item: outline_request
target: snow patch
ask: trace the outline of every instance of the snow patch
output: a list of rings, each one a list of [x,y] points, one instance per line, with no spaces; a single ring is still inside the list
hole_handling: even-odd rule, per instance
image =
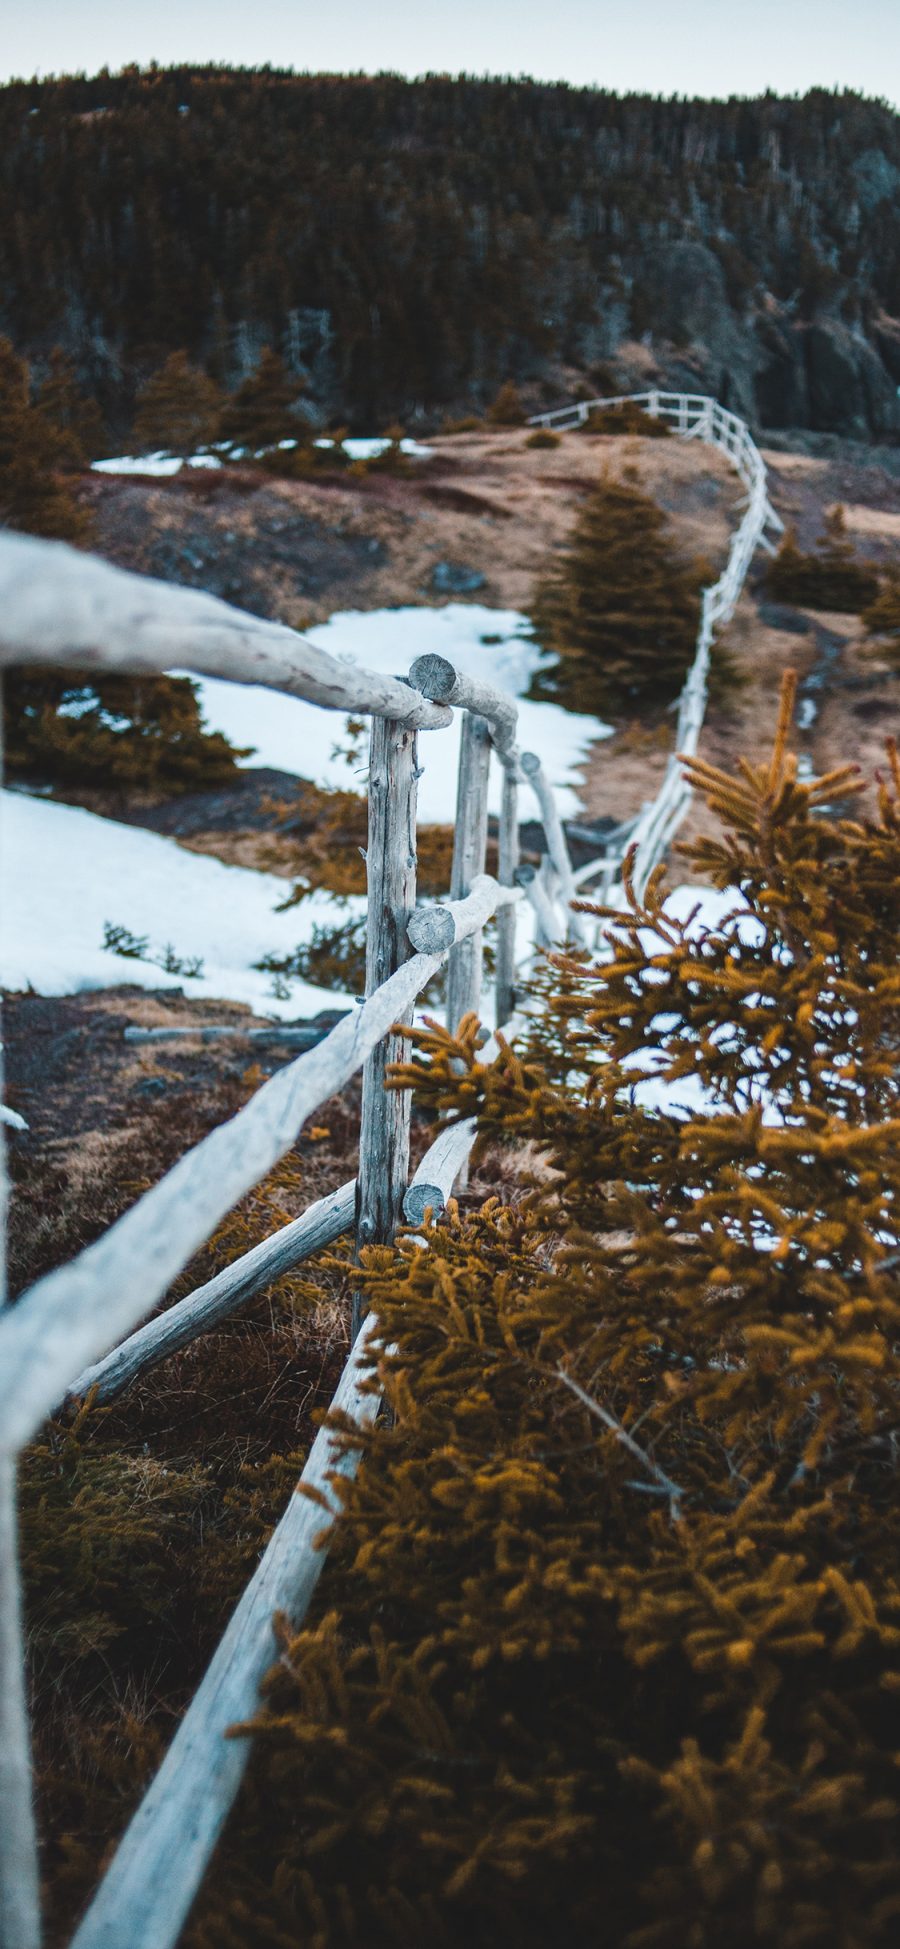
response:
[[[274,910],[290,891],[288,881],[186,851],[169,838],[67,806],[8,791],[0,794],[0,897],[4,919],[0,959],[0,984],[11,990],[33,989],[42,994],[65,994],[129,983],[151,989],[180,988],[189,996],[246,1003],[261,1015],[282,1019],[353,1003],[349,994],[292,980],[288,1001],[273,997],[271,976],[252,966],[268,952],[285,954],[311,938],[313,927],[354,919],[366,911],[362,897],[339,902],[327,893],[314,892],[286,914]],[[152,953],[171,945],[185,959],[201,957],[204,972],[198,979],[165,972],[158,965],[117,955],[103,947],[105,923],[121,924],[136,936],[149,937]]]
[[[173,456],[161,451],[147,456],[123,456],[91,462],[92,471],[115,475],[132,475],[156,477],[168,477],[177,474],[184,467],[203,469],[219,469],[223,464],[222,459],[213,454],[201,453],[187,457]]]
[[[351,436],[341,442],[342,449],[351,460],[368,460],[379,457],[394,444],[388,436],[360,437]],[[400,450],[407,456],[418,458],[432,457],[435,449],[405,437],[399,441]],[[332,448],[336,443],[329,437],[319,437],[313,443],[320,449]]]
[[[187,457],[175,456],[163,451],[143,456],[120,456],[91,462],[92,470],[108,474],[164,477],[176,475],[183,467],[200,468],[220,468],[229,460],[239,460],[247,457],[247,449],[221,442],[216,444],[215,452],[201,452]],[[344,453],[353,461],[377,458],[393,444],[388,437],[351,437],[341,442]],[[409,457],[423,459],[431,456],[435,449],[404,437],[399,443],[401,451]],[[276,443],[275,448],[265,447],[252,453],[254,458],[262,460],[268,452],[293,450],[300,444],[296,438],[285,438]],[[319,448],[332,448],[335,443],[331,438],[319,438],[314,443]]]

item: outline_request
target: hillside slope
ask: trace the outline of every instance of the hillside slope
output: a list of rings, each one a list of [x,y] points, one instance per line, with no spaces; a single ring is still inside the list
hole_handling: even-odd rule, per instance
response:
[[[320,419],[337,414],[371,425],[484,401],[509,374],[539,391],[603,364],[632,385],[648,373],[711,391],[758,424],[882,434],[897,426],[900,373],[900,117],[885,104],[819,89],[798,100],[663,101],[519,80],[352,78],[186,68],[6,85],[0,92],[0,328],[41,365],[57,341],[72,353],[116,424],[127,423],[137,386],[171,349],[185,347],[228,386],[245,376],[267,342],[282,351]]]

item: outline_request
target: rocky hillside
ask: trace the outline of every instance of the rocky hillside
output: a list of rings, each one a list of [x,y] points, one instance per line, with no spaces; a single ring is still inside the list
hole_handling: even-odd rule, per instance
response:
[[[397,416],[417,425],[484,405],[504,378],[515,377],[534,406],[581,381],[593,390],[658,381],[706,388],[766,429],[805,428],[871,438],[897,433],[900,374],[900,117],[885,104],[819,90],[797,100],[664,101],[520,81],[370,79],[179,69],[8,85],[0,90],[0,326],[41,370],[57,342],[73,355],[117,435],[130,423],[137,387],[172,349],[182,347],[232,389],[271,343],[286,359],[315,423],[346,418],[367,432]]]

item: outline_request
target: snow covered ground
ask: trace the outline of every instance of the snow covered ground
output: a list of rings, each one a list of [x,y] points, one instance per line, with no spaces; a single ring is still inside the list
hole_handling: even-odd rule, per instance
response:
[[[146,477],[168,477],[176,474],[184,467],[220,469],[227,459],[237,460],[246,457],[246,449],[230,447],[225,442],[216,453],[200,453],[185,457],[169,455],[165,450],[142,456],[126,455],[94,461],[91,465],[93,471],[115,475],[138,475]],[[391,444],[389,437],[349,437],[340,444],[351,461],[374,459],[381,455]],[[401,451],[411,458],[428,458],[434,450],[409,438],[400,440]],[[298,446],[296,439],[285,439],[277,443],[278,450],[291,450]],[[333,447],[334,441],[328,438],[316,439],[315,445],[323,449]],[[250,456],[259,459],[273,449],[263,448]]]
[[[531,702],[523,696],[543,658],[523,613],[475,604],[452,603],[440,608],[414,606],[366,612],[342,612],[308,632],[309,640],[335,657],[383,674],[405,675],[416,656],[428,653],[443,655],[464,673],[505,689],[520,698],[519,742],[522,749],[538,751],[552,783],[557,787],[564,816],[577,814],[576,773],[592,741],[612,735],[612,728],[594,717],[577,715],[555,705]],[[207,678],[199,681],[201,706],[209,728],[224,732],[236,745],[255,747],[247,764],[271,766],[312,779],[322,785],[365,792],[365,770],[350,770],[344,758],[331,756],[334,745],[346,743],[343,717],[269,690]],[[446,731],[421,733],[418,758],[424,772],[419,781],[418,814],[422,822],[450,822],[455,816],[460,714],[455,714],[453,725]],[[501,783],[498,765],[492,765],[490,809],[499,813]],[[532,814],[527,790],[522,793],[522,816]]]
[[[311,938],[314,927],[337,928],[365,914],[364,898],[339,898],[318,890],[287,912],[275,911],[290,889],[284,878],[233,866],[185,850],[172,839],[26,793],[0,792],[0,987],[55,995],[130,983],[149,988],[182,988],[187,995],[247,1003],[261,1016],[282,1019],[311,1016],[323,1008],[352,1006],[352,994],[289,977],[287,995],[276,996],[272,976],[253,967],[265,954],[286,954]],[[103,946],[106,923],[126,928],[132,936],[148,938],[148,959],[124,957]],[[200,957],[204,969],[199,977],[167,972],[158,963],[169,944],[182,961]],[[518,956],[527,957],[533,942],[532,911],[523,901],[518,908]],[[486,1026],[493,1027],[493,993],[486,983],[482,1012]]]
[[[273,997],[271,976],[252,967],[266,952],[286,953],[310,937],[315,923],[329,926],[357,917],[366,907],[361,897],[340,903],[318,891],[286,914],[274,910],[290,889],[285,879],[224,864],[210,857],[187,852],[171,839],[74,808],[16,792],[0,793],[0,985],[14,991],[30,986],[42,994],[65,994],[128,982],[151,988],[183,988],[187,995],[247,1003],[261,1015],[284,1019],[350,1003],[353,997],[296,980],[286,1002]],[[103,947],[105,923],[125,926],[133,935],[149,937],[149,952],[160,956],[170,943],[179,957],[203,959],[200,978],[167,973],[154,962],[123,957]]]
[[[205,469],[219,469],[223,463],[220,458],[212,454],[197,454],[184,459],[163,451],[143,456],[124,456],[94,461],[91,465],[93,471],[116,475],[133,475],[156,477],[167,477],[177,474],[184,466]]]

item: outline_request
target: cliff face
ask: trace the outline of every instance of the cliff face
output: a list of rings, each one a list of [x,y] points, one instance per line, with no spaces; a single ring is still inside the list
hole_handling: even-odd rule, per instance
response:
[[[678,388],[700,385],[759,425],[772,429],[797,428],[838,432],[860,438],[900,431],[900,324],[885,313],[870,312],[868,332],[859,316],[849,322],[845,307],[833,298],[804,315],[793,297],[779,300],[764,286],[755,291],[746,307],[738,311],[730,301],[722,265],[709,244],[686,240],[663,246],[636,271],[653,324],[644,337],[664,382]],[[620,347],[618,356],[628,364],[628,347]]]
[[[344,416],[366,425],[480,407],[509,375],[539,404],[579,375],[592,389],[649,379],[713,389],[759,424],[881,437],[900,431],[900,117],[883,103],[819,91],[791,100],[669,102],[518,81],[355,79],[184,69],[11,85],[0,90],[0,326],[40,367],[56,342],[72,354],[115,422],[126,423],[138,385],[169,351],[183,346],[228,386],[252,369],[264,344],[275,345],[305,388],[313,418]]]

